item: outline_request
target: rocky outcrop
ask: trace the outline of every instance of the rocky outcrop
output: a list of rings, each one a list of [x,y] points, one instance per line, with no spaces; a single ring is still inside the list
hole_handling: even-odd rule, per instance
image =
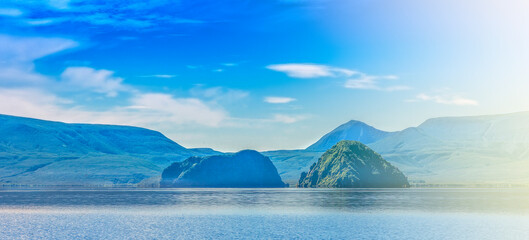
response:
[[[220,155],[205,157],[191,157],[182,162],[178,162],[174,163],[163,171],[161,180],[160,187],[173,187],[177,188],[184,187],[205,187],[218,188],[222,187],[231,188],[271,188],[284,187],[285,185],[281,180],[277,170],[268,157],[266,157],[255,151],[251,150],[246,150],[233,154]]]
[[[308,173],[303,172],[298,184],[299,187],[316,187],[339,188],[393,188],[410,187],[407,179],[402,172],[385,160],[378,154],[365,145],[357,141],[348,141],[344,140],[339,142],[321,156],[317,162],[312,165]]]

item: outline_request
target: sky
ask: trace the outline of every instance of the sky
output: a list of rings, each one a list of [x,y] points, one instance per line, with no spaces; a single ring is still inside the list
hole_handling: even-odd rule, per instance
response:
[[[350,120],[360,120],[381,130],[396,131],[419,125],[428,118],[508,113],[529,110],[529,13],[529,2],[522,0],[423,1],[419,0],[308,0],[142,1],[107,0],[103,1],[49,0],[28,1],[4,0],[0,3],[0,114],[4,114],[75,123],[96,123],[140,126],[159,131],[184,147],[210,147],[220,151],[291,149],[305,148],[337,126]]]

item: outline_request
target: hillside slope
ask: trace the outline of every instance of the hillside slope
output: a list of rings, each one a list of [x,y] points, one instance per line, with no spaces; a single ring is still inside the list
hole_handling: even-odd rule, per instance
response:
[[[467,117],[450,117],[429,119],[419,126],[405,130],[369,145],[373,149],[381,154],[384,158],[397,166],[413,180],[422,180],[432,183],[449,183],[486,184],[506,183],[525,184],[529,183],[529,122],[529,112],[509,114]]]
[[[147,178],[158,175],[167,166],[172,162],[182,160],[191,155],[201,155],[196,151],[188,150],[158,132],[142,128],[123,126],[88,124],[71,124],[3,115],[0,115],[0,184],[15,185],[92,185],[135,184]]]

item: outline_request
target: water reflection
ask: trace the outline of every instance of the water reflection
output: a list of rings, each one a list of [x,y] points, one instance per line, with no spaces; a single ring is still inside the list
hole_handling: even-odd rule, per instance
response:
[[[115,208],[141,206],[169,208],[175,210],[198,209],[220,209],[234,208],[252,210],[280,209],[286,211],[333,211],[346,212],[407,211],[430,212],[481,212],[529,214],[529,190],[525,189],[151,189],[147,190],[127,189],[110,189],[106,190],[0,190],[0,208],[33,207],[111,207]]]

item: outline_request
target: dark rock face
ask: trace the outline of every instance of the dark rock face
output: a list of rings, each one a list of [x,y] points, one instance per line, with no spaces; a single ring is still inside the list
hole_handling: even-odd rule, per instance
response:
[[[268,188],[285,187],[275,167],[270,160],[270,159],[253,150],[245,150],[234,154],[203,157],[191,157],[182,162],[178,162],[174,163],[163,171],[160,183],[160,187],[205,187],[218,188],[222,187],[231,188]]]
[[[334,146],[323,154],[318,161],[312,165],[308,173],[302,173],[298,185],[300,187],[316,187],[339,188],[395,188],[410,187],[407,179],[402,172],[385,160],[378,154],[362,143],[355,141],[344,141],[339,142]]]

